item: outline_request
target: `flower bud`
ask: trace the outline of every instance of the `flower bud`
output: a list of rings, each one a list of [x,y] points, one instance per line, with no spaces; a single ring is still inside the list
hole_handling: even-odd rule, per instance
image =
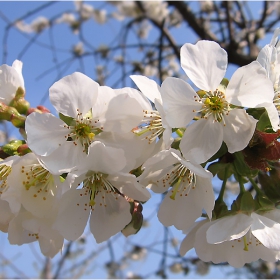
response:
[[[3,103],[0,103],[0,120],[6,120],[12,122],[12,124],[16,127],[21,128],[19,127],[24,127],[25,122],[26,118],[24,116],[20,115],[16,108],[8,106]]]
[[[17,151],[18,155],[22,156],[26,154],[31,152],[31,151],[26,143],[21,145],[17,148]]]
[[[143,221],[143,217],[142,212],[143,208],[141,204],[135,201],[134,202],[130,202],[131,207],[131,211],[132,217],[131,221],[122,231],[122,232],[126,237],[130,235],[135,234],[141,229]]]
[[[12,156],[13,155],[17,155],[18,153],[18,149],[21,145],[25,144],[25,141],[23,140],[13,140],[3,146],[2,149],[5,153]]]
[[[46,106],[39,105],[35,108],[29,108],[26,114],[27,115],[29,115],[34,112],[43,113],[50,113],[50,110],[45,107]]]

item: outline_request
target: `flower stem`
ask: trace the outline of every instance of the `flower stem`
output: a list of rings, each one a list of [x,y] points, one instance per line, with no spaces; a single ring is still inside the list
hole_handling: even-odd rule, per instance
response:
[[[218,202],[222,202],[223,200],[223,198],[226,186],[227,178],[228,180],[227,175],[229,167],[227,166],[225,169],[223,182],[222,185],[219,195],[216,201]]]
[[[259,195],[263,195],[263,193],[259,187],[258,186],[256,182],[249,176],[247,176],[247,177],[251,183],[254,189],[257,193]]]

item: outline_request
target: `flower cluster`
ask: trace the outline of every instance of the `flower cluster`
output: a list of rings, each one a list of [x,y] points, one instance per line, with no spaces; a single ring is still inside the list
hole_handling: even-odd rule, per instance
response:
[[[273,172],[279,168],[280,150],[278,139],[279,133],[280,51],[276,40],[280,32],[277,28],[271,42],[262,49],[256,61],[239,68],[228,81],[225,77],[228,62],[226,51],[215,42],[199,41],[195,45],[187,43],[181,47],[181,66],[192,83],[178,78],[167,77],[161,85],[144,76],[136,75],[130,76],[139,90],[127,87],[116,89],[100,85],[82,73],[76,72],[54,83],[49,90],[49,98],[57,113],[53,114],[42,106],[31,108],[25,98],[25,90],[21,62],[16,60],[12,66],[0,65],[0,119],[9,121],[20,130],[24,140],[14,140],[2,146],[0,168],[1,191],[0,204],[1,210],[0,230],[7,233],[11,244],[21,244],[38,241],[44,256],[53,257],[63,248],[64,239],[75,241],[82,235],[88,222],[95,240],[100,243],[121,231],[126,236],[138,232],[142,224],[142,204],[151,197],[150,191],[165,194],[158,212],[158,219],[165,226],[174,226],[187,234],[180,247],[181,256],[194,247],[200,260],[217,263],[227,262],[236,268],[260,258],[269,261],[277,261],[280,257],[280,211],[277,207],[278,200]],[[224,198],[227,181],[234,179],[239,183],[240,192],[231,205],[225,205]],[[216,199],[212,181],[214,175],[223,181]],[[244,186],[248,182],[252,185],[253,192]],[[273,185],[274,189],[266,186]]]

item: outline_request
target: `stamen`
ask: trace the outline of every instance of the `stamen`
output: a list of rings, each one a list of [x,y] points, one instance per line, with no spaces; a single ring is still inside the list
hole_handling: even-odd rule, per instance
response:
[[[87,153],[88,155],[88,149],[91,144],[94,140],[95,136],[101,132],[102,132],[103,128],[104,127],[99,126],[99,128],[97,125],[99,121],[99,119],[94,120],[88,116],[87,117],[88,114],[92,115],[90,111],[86,116],[83,116],[81,112],[80,113],[78,108],[77,111],[77,116],[75,120],[73,120],[73,124],[69,126],[64,126],[69,129],[69,134],[65,137],[69,140],[72,141],[75,146],[77,146],[79,142],[83,147],[83,152]]]
[[[136,135],[140,136],[144,134],[147,134],[146,138],[149,142],[149,144],[150,144],[155,141],[158,137],[162,135],[165,129],[163,128],[162,124],[162,120],[160,115],[158,111],[153,111],[147,112],[149,111],[144,111],[144,118],[141,123],[138,127],[132,130]]]

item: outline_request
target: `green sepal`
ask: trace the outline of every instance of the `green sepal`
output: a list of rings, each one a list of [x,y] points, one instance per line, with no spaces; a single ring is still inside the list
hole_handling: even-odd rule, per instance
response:
[[[263,172],[259,172],[258,176],[258,180],[261,186],[262,190],[268,198],[269,199],[273,202],[276,203],[280,201],[280,188],[279,173],[278,169],[274,168],[269,172],[269,176],[268,174]]]
[[[201,98],[205,97],[203,96],[206,95],[207,92],[203,90],[199,90],[196,92],[199,97]]]
[[[212,214],[212,218],[213,220],[218,219],[227,215],[229,212],[228,208],[224,201],[220,201],[216,200],[215,203],[214,210],[213,208]]]
[[[175,138],[172,144],[171,143],[171,148],[178,150],[180,150],[179,145],[180,147],[181,138]]]
[[[256,208],[256,204],[253,198],[251,193],[247,191],[244,192],[239,194],[236,200],[234,200],[231,206],[231,211],[236,212],[241,212],[245,214],[250,215]]]
[[[213,176],[217,175],[219,179],[223,181],[231,176],[233,172],[232,173],[231,163],[215,162],[209,165],[207,169],[213,174]],[[229,167],[226,176],[225,175],[225,168],[226,168]]]
[[[270,130],[273,131],[272,128],[271,124],[270,119],[267,112],[265,108],[261,107],[262,108],[250,108],[246,110],[247,113],[252,116],[256,119],[258,120],[258,122],[255,128],[261,131],[266,131]]]
[[[257,129],[261,131],[266,131],[266,132],[270,129],[272,131],[273,131],[271,127],[272,127],[271,124],[270,119],[266,110],[265,109],[263,113],[260,117],[258,122],[256,126]]]
[[[244,156],[242,152],[237,152],[233,154],[234,158],[233,164],[236,172],[237,172],[238,175],[243,176],[255,177],[258,173],[258,170],[254,170],[249,167],[246,163],[244,159]]]
[[[17,149],[22,145],[26,143],[25,142],[24,140],[13,140],[8,143],[2,146],[2,150],[7,154],[11,156],[16,155],[18,155]]]
[[[67,116],[66,116],[61,113],[59,113],[59,118],[65,122],[68,126],[71,126],[73,123],[74,118]]]
[[[269,211],[275,209],[275,205],[270,199],[269,200],[267,196],[263,195],[257,195],[255,199],[255,200],[257,204],[258,211]]]
[[[229,81],[227,78],[223,78],[220,84],[224,86],[226,89],[227,85],[228,87]]]

